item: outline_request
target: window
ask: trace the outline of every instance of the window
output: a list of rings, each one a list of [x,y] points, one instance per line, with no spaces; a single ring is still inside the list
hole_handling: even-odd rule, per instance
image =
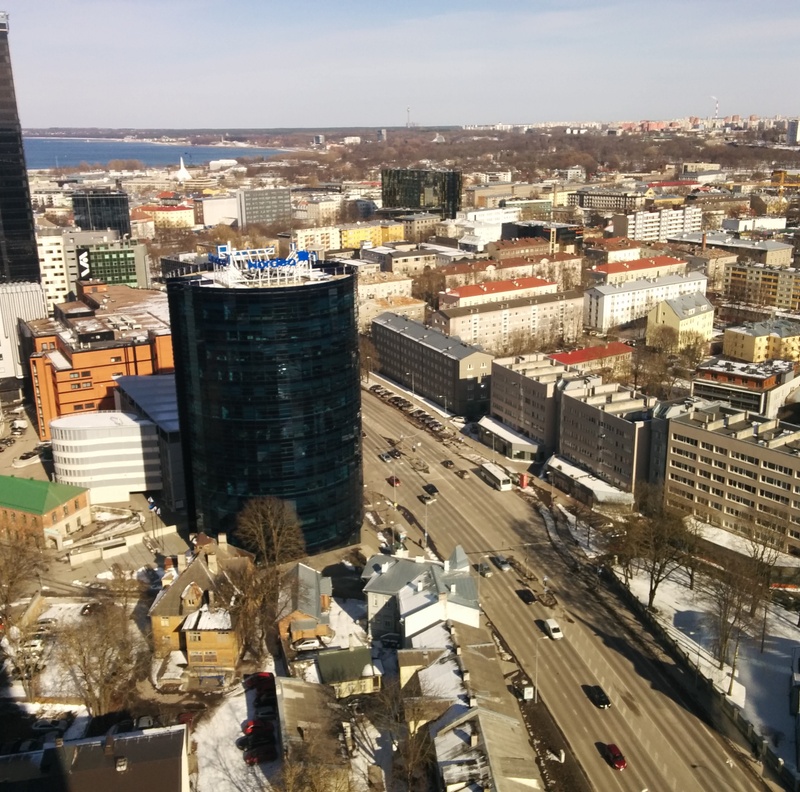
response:
[[[89,371],[83,371],[79,374],[82,378],[86,378],[91,376],[91,372]]]
[[[170,620],[168,616],[162,616],[160,619],[161,626],[164,627],[169,627],[170,623]]]
[[[121,356],[112,356],[110,362],[115,363],[123,362]]]
[[[201,633],[196,631],[192,631],[188,633],[188,639],[190,643],[195,643],[201,641]]]
[[[80,374],[77,372],[72,372],[69,374],[69,378],[71,379],[75,379],[80,377]]]
[[[83,382],[82,385],[83,388],[91,388],[92,386],[92,382]]]

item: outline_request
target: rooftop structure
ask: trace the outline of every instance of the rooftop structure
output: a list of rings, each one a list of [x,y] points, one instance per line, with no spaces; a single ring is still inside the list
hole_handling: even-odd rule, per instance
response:
[[[681,233],[669,235],[666,241],[713,247],[736,252],[764,264],[779,266],[789,266],[792,261],[792,246],[787,244],[770,240],[757,240],[745,239],[722,232],[708,232]]]

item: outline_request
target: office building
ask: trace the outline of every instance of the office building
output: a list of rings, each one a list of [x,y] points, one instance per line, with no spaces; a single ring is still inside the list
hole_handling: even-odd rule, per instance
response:
[[[261,188],[257,189],[239,189],[236,194],[238,218],[241,230],[245,230],[255,224],[262,224],[267,225],[282,222],[290,221],[292,217],[291,192],[289,188]]]
[[[115,230],[123,238],[131,235],[131,222],[128,195],[124,191],[108,188],[85,189],[73,192],[72,197],[74,220],[74,224],[83,231],[94,231]]]
[[[15,401],[21,397],[25,381],[29,377],[27,359],[21,355],[18,328],[20,322],[44,319],[48,314],[45,293],[40,283],[25,282],[0,283],[0,401],[4,402]]]
[[[486,413],[489,408],[492,355],[444,334],[422,323],[397,314],[387,312],[375,318],[371,324],[372,337],[379,359],[381,373],[409,388],[413,393],[441,405],[445,411],[474,419]]]
[[[40,277],[39,262],[36,246],[32,208],[13,78],[10,55],[8,14],[0,11],[0,282],[4,283],[24,281],[37,283]]]
[[[398,208],[440,213],[444,218],[455,218],[461,207],[462,175],[460,171],[385,168],[381,170],[382,186],[382,206],[387,209]]]
[[[148,375],[173,371],[172,350],[166,296],[162,292],[107,285],[93,280],[79,284],[78,300],[57,305],[52,318],[29,321],[19,323],[22,353],[29,362],[38,433],[41,440],[50,440],[50,420],[65,415],[115,409],[114,393],[118,378],[124,375]]]
[[[800,145],[800,120],[796,119],[790,119],[787,124],[787,145],[794,146]]]
[[[223,267],[167,283],[175,357],[175,380],[186,476],[188,512],[191,528],[211,534],[235,530],[236,516],[252,498],[273,496],[295,505],[309,549],[345,544],[361,527],[363,493],[361,447],[360,391],[355,276],[330,274],[297,257],[266,267],[248,266],[248,251],[237,251]]]
[[[122,240],[117,242],[99,243],[85,246],[77,249],[78,273],[80,281],[97,280],[110,285],[120,284],[135,287],[146,288],[149,284],[146,246],[138,241]]]

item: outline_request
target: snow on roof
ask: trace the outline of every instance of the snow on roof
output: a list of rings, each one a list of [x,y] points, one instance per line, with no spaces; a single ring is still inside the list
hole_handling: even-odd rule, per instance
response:
[[[420,687],[423,695],[456,700],[463,700],[467,693],[462,680],[462,676],[454,655],[449,655],[438,660],[418,672]]]
[[[181,628],[182,631],[223,631],[232,629],[231,614],[225,609],[220,608],[210,609],[205,603],[199,610],[187,616]]]
[[[748,538],[724,529],[720,528],[689,518],[690,523],[697,531],[699,536],[705,540],[714,544],[734,551],[748,557],[752,555],[752,545]],[[775,552],[777,557],[775,565],[779,567],[789,567],[800,568],[800,557],[777,551],[771,548],[770,553]]]

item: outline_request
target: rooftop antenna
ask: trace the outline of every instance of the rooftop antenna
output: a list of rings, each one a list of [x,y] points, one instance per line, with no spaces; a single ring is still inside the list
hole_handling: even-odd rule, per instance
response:
[[[407,128],[411,128],[411,119],[410,114],[411,108],[409,107],[411,106],[407,107]]]

